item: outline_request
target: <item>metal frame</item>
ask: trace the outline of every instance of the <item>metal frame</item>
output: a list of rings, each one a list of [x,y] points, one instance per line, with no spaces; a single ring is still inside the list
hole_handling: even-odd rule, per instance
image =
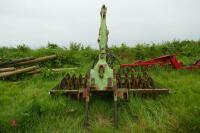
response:
[[[179,69],[185,69],[189,70],[196,69],[200,69],[200,60],[196,61],[194,64],[186,66],[185,65],[184,66],[182,62],[178,61],[175,54],[171,54],[173,55],[168,55],[162,56],[148,60],[145,61],[141,60],[131,64],[121,64],[121,67],[125,68],[126,67],[132,67],[143,66],[150,67],[158,64],[159,65],[161,66],[170,65],[176,69],[178,70]]]

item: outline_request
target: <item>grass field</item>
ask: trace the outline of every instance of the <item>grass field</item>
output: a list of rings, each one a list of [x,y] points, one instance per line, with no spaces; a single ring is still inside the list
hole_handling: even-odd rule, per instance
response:
[[[84,110],[84,103],[80,101],[76,101],[64,96],[58,97],[52,97],[47,92],[54,87],[61,80],[65,73],[55,74],[44,71],[43,74],[32,76],[26,76],[22,75],[6,80],[0,80],[0,133],[8,133],[12,132],[27,133],[60,133],[67,132],[71,133],[84,132],[109,132],[126,132],[149,133],[196,133],[200,133],[200,70],[186,71],[188,70],[176,70],[168,68],[162,69],[156,68],[149,71],[155,82],[157,87],[162,88],[169,88],[171,93],[168,95],[162,95],[155,97],[147,97],[131,96],[128,102],[119,102],[119,129],[115,129],[113,125],[113,98],[97,97],[93,97],[90,103],[89,114],[89,121],[90,125],[88,129],[83,128]],[[84,47],[76,43],[71,43],[69,48],[62,48],[55,44],[50,44],[46,47],[36,49],[32,49],[24,45],[20,45],[15,48],[10,48],[4,47],[0,48],[0,56],[3,60],[17,58],[34,56],[35,57],[53,54],[57,54],[57,59],[38,64],[46,70],[46,68],[77,67],[79,70],[70,70],[70,73],[85,73],[90,67],[93,61],[98,54],[98,51],[89,47]],[[134,47],[129,47],[122,43],[120,47],[111,46],[111,50],[119,59],[123,63],[130,63],[136,60],[142,60],[169,54],[176,54],[178,59],[186,64],[191,64],[200,58],[200,41],[176,41],[168,42],[161,44],[139,44]]]
[[[150,73],[155,80],[158,87],[170,88],[171,94],[157,96],[156,98],[150,97],[140,98],[142,97],[131,96],[129,102],[121,102],[119,112],[119,129],[114,129],[113,124],[113,107],[112,99],[102,99],[99,97],[93,99],[90,105],[90,112],[89,119],[90,125],[88,130],[83,128],[84,106],[83,102],[74,101],[67,97],[52,97],[47,94],[49,90],[60,81],[62,75],[57,75],[56,79],[46,79],[41,75],[36,76],[15,82],[0,81],[0,132],[4,133],[9,132],[23,132],[32,133],[44,132],[48,133],[77,132],[128,132],[151,133],[167,133],[171,132],[196,133],[200,132],[200,71],[179,71],[165,69],[161,70],[152,70]],[[11,120],[16,120],[17,126],[11,126]]]

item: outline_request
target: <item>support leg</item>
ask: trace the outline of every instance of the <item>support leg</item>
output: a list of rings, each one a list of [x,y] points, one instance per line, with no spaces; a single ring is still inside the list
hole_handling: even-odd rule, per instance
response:
[[[85,114],[84,123],[84,127],[86,127],[90,124],[88,122],[88,118],[89,104],[89,96],[90,95],[86,96],[85,103]]]
[[[118,105],[117,96],[115,93],[114,95],[114,124],[115,128],[118,128],[118,106],[117,103]]]

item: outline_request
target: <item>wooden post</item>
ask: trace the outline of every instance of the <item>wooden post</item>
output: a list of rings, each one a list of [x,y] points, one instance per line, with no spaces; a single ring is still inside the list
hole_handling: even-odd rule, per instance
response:
[[[15,70],[16,71],[6,72],[0,73],[0,78],[4,78],[7,77],[18,74],[28,72],[36,69],[40,67],[37,66],[30,66],[32,67],[23,68]]]
[[[16,64],[17,63],[26,61],[35,59],[35,57],[24,57],[26,58],[15,59],[2,62],[0,62],[0,66],[12,66]]]
[[[13,67],[9,67],[7,68],[0,68],[0,72],[4,72],[13,71],[16,69]]]
[[[39,69],[35,69],[35,70],[27,72],[27,74],[33,74],[40,73],[42,71]]]
[[[49,55],[51,56],[46,56],[37,58],[35,59],[22,62],[17,63],[17,65],[22,65],[31,64],[43,61],[56,58],[56,55]]]

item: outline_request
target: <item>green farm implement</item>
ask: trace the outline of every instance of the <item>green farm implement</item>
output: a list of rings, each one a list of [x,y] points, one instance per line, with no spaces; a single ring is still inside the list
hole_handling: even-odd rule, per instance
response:
[[[64,94],[72,96],[78,99],[83,99],[85,102],[85,114],[84,125],[88,126],[89,102],[91,96],[95,94],[104,94],[108,93],[113,97],[114,105],[114,122],[116,129],[118,126],[118,104],[119,99],[127,100],[130,93],[133,93],[141,95],[148,94],[154,94],[167,93],[170,91],[167,89],[155,89],[154,83],[152,79],[144,68],[139,68],[137,69],[133,68],[129,69],[125,69],[118,67],[120,69],[115,69],[116,64],[117,65],[115,56],[109,51],[107,43],[108,41],[108,36],[109,32],[106,25],[106,15],[107,9],[105,5],[103,5],[100,12],[101,21],[100,25],[98,41],[99,45],[99,49],[98,58],[95,62],[93,66],[84,76],[80,74],[78,75],[72,75],[68,74],[62,79],[60,83],[51,90],[50,89],[50,93],[55,95],[60,94]]]

